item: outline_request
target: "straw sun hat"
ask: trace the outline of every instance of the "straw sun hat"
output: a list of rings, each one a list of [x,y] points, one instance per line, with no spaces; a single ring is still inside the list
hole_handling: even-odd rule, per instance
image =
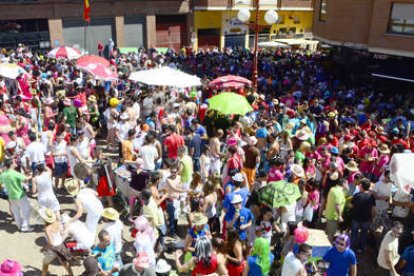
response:
[[[40,209],[38,212],[40,216],[45,222],[50,224],[51,223],[55,222],[57,218],[56,219],[56,215],[51,209],[47,208],[44,208],[46,209]]]
[[[118,217],[120,216],[118,211],[111,207],[108,208],[105,208],[102,213],[102,217],[106,218],[106,219],[114,221],[120,218]]]
[[[208,222],[208,218],[204,215],[201,213],[195,213],[191,220],[192,224],[196,226],[200,226],[206,224]]]
[[[66,181],[66,183],[64,185],[68,193],[72,196],[76,196],[79,192],[80,188],[78,183],[77,180],[73,179]]]

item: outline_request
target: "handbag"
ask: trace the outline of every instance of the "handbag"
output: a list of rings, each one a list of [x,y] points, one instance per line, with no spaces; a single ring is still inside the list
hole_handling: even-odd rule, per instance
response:
[[[312,222],[313,218],[313,212],[314,212],[312,204],[308,204],[305,208],[303,212],[303,219],[309,222]]]

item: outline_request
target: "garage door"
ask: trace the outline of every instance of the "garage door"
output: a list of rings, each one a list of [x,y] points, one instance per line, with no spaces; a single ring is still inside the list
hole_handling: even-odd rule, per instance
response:
[[[84,21],[76,19],[63,19],[63,33],[65,45],[78,45],[82,49],[86,49],[90,53],[97,54],[97,47],[98,41],[102,41],[104,45],[107,43],[109,38],[111,38],[115,41],[116,40],[114,18],[92,18],[90,24],[86,27]],[[86,43],[84,42],[86,37]]]
[[[145,17],[137,16],[129,16],[124,18],[124,46],[127,47],[139,47],[144,46],[146,45],[145,36]]]

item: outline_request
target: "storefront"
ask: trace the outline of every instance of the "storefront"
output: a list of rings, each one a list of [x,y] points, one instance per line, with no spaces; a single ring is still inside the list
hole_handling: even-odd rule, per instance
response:
[[[18,44],[22,43],[35,50],[39,50],[46,49],[50,48],[50,40],[48,23],[47,19],[28,19],[24,20],[0,20],[0,48],[13,49],[17,48]]]
[[[207,44],[211,48],[212,44],[220,48],[227,47],[253,47],[254,43],[254,33],[253,29],[249,28],[249,24],[242,23],[237,17],[237,9],[230,11],[194,11],[194,30],[192,42],[195,49],[202,47],[205,48]],[[280,38],[289,38],[310,37],[313,23],[313,11],[278,11],[279,19],[277,23],[272,25],[266,25],[264,21],[265,9],[258,14],[260,19],[259,38],[259,42],[264,42]],[[255,17],[255,12],[251,10],[251,24]]]
[[[146,47],[146,34],[145,36],[146,29],[145,20],[145,16],[141,16],[137,15],[135,16],[125,16],[124,19],[124,29],[123,27],[124,35],[124,47],[133,48],[138,48],[142,46]]]
[[[110,38],[115,38],[115,18],[92,18],[90,24],[86,24],[82,19],[63,19],[62,26],[63,24],[63,34],[65,45],[77,45],[80,49],[84,49],[91,53],[95,53],[97,49],[98,42],[100,41],[104,44],[106,44]]]
[[[177,51],[186,44],[186,19],[185,15],[156,15],[156,39],[157,43],[156,47],[165,48],[173,48]]]

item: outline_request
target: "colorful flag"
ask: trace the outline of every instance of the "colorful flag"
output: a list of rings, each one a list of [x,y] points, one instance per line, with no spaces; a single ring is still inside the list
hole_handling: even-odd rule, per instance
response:
[[[90,9],[91,11],[90,4],[90,0],[84,0],[84,5],[83,18],[85,21],[89,23],[90,21]]]

